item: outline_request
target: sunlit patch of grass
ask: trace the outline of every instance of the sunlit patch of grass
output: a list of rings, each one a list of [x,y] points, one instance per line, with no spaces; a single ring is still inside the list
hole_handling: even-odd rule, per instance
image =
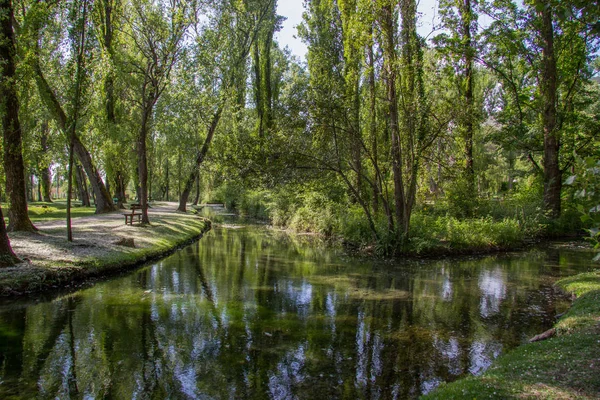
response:
[[[561,280],[556,284],[562,289],[577,296],[577,299],[569,310],[558,323],[556,327],[559,334],[571,332],[592,326],[600,324],[600,272],[595,272],[578,275]]]
[[[600,272],[579,275],[561,280],[556,284],[566,291],[574,294],[578,297],[570,309],[555,326],[559,336],[552,339],[522,346],[497,359],[491,368],[480,377],[468,377],[453,383],[444,384],[423,399],[508,399],[596,399],[600,397]]]
[[[54,202],[50,203],[42,202],[34,202],[28,204],[29,216],[33,223],[44,221],[66,219],[66,202]],[[82,207],[79,202],[74,202],[71,211],[71,217],[74,218],[82,217],[92,215],[96,212],[94,207]]]

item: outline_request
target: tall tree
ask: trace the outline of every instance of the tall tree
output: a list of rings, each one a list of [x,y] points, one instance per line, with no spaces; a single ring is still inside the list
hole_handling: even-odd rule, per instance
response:
[[[0,81],[0,111],[2,118],[4,157],[4,169],[6,176],[6,190],[9,197],[10,205],[8,214],[9,220],[8,231],[33,231],[37,230],[31,222],[28,215],[24,163],[22,149],[22,133],[19,118],[19,105],[16,88],[16,53],[15,36],[13,28],[14,15],[11,0],[3,0],[0,16],[2,24],[2,29],[0,39],[0,66],[1,70]]]
[[[281,28],[280,24],[281,18],[277,16],[276,11],[277,7],[276,0],[256,1],[254,5],[256,9],[252,10],[258,29],[257,36],[253,44],[252,58],[254,75],[254,82],[255,106],[258,120],[257,125],[258,136],[263,139],[266,132],[270,131],[273,127],[274,119],[273,113],[272,68],[272,62],[271,53],[273,45],[273,39],[275,32]]]
[[[13,114],[18,111],[18,105],[14,86],[14,77],[15,69],[14,58],[15,54],[14,35],[12,24],[13,14],[12,2],[9,0],[0,0],[0,64],[2,73],[0,76],[0,112],[2,115],[2,125],[3,131],[14,129],[15,119],[19,117]],[[19,261],[13,251],[8,237],[4,217],[0,206],[0,268],[13,265]],[[6,114],[12,114],[12,117],[7,117]],[[3,146],[7,146],[6,138]],[[23,196],[25,196],[25,190],[23,186]],[[18,125],[18,118],[16,121]]]
[[[80,119],[83,85],[84,76],[86,47],[88,24],[88,4],[87,0],[72,2],[70,14],[74,18],[69,36],[72,44],[72,51],[76,54],[74,62],[74,83],[72,95],[71,114],[69,132],[69,154],[67,178],[68,187],[67,192],[67,241],[73,241],[71,221],[71,206],[73,179],[74,157],[74,146],[76,134],[78,130]],[[76,180],[82,185],[78,168],[76,174],[80,178]],[[85,203],[83,194],[80,199]]]
[[[556,218],[560,216],[561,210],[562,176],[564,172],[573,165],[574,154],[584,149],[591,140],[587,132],[575,133],[573,128],[578,122],[573,110],[574,103],[585,89],[585,84],[591,77],[588,56],[598,50],[597,12],[592,12],[577,2],[540,1],[536,0],[529,1],[522,7],[510,0],[485,3],[484,10],[494,21],[486,31],[486,51],[480,60],[499,77],[513,107],[505,108],[502,112],[515,114],[513,125],[519,127],[512,135],[526,152],[528,158],[544,179],[544,207],[549,217]],[[542,155],[542,165],[536,160],[537,153]],[[568,145],[568,154],[564,151]]]
[[[473,0],[442,0],[439,5],[443,24],[449,32],[439,35],[435,39],[438,50],[447,62],[448,66],[446,70],[451,82],[455,82],[460,107],[456,107],[456,117],[455,122],[464,150],[464,165],[461,175],[464,193],[462,195],[470,200],[476,198],[475,181],[475,173],[473,155],[473,141],[479,118],[479,113],[475,106],[475,65],[477,22],[478,17],[475,8],[477,2]],[[465,201],[465,215],[471,215],[473,211],[472,207],[473,201]]]
[[[52,202],[51,195],[51,172],[48,159],[49,145],[49,126],[48,121],[44,120],[41,125],[40,130],[40,152],[39,173],[41,177],[42,196],[43,202]]]
[[[181,53],[183,39],[190,22],[188,4],[183,1],[175,1],[166,6],[157,2],[141,0],[135,0],[132,4],[132,17],[130,21],[131,36],[134,46],[133,51],[137,53],[131,60],[138,82],[136,100],[141,116],[136,145],[140,194],[139,200],[142,208],[142,223],[146,224],[150,223],[148,215],[148,152],[147,148],[149,137],[152,127],[152,120],[154,108],[169,83],[171,72]]]
[[[117,78],[119,69],[118,54],[118,34],[123,18],[123,3],[119,0],[103,0],[96,3],[97,30],[97,37],[102,48],[104,64],[101,72],[103,76],[103,86],[102,97],[105,124],[108,132],[107,137],[111,144],[107,152],[106,163],[107,180],[114,183],[114,191],[117,202],[116,206],[124,209],[125,195],[125,188],[129,179],[129,175],[127,171],[127,158],[114,156],[120,154],[123,148],[128,146],[128,138],[120,127],[118,117],[118,109],[119,105],[123,108],[124,104],[118,104],[119,83]]]
[[[235,87],[241,66],[245,64],[248,57],[258,36],[263,24],[273,24],[277,22],[268,17],[272,16],[275,0],[259,0],[255,14],[248,15],[245,5],[231,6],[222,6],[215,10],[218,16],[217,29],[211,35],[213,39],[225,41],[225,45],[222,43],[211,41],[213,44],[217,44],[221,55],[219,65],[215,66],[219,75],[216,80],[219,81],[218,88],[215,95],[213,111],[206,128],[206,136],[196,155],[195,160],[179,199],[178,211],[186,211],[188,200],[194,183],[197,179],[201,166],[207,155],[229,97]]]
[[[66,108],[70,105],[62,99],[65,97],[72,98],[58,90],[61,89],[68,92],[74,89],[74,82],[69,82],[66,88],[55,88],[49,82],[43,68],[44,64],[42,59],[50,50],[41,44],[49,41],[48,48],[57,43],[43,35],[43,26],[53,21],[60,20],[60,18],[55,19],[51,17],[53,12],[61,12],[52,9],[52,5],[35,3],[25,15],[23,27],[27,29],[28,39],[28,46],[31,51],[29,59],[40,97],[60,130],[69,142],[72,117],[71,110]],[[92,156],[76,132],[73,141],[73,151],[81,163],[88,177],[95,197],[96,213],[103,213],[113,211],[114,207],[111,197],[107,190],[100,173],[93,161]],[[48,58],[56,57],[56,54],[50,54]]]

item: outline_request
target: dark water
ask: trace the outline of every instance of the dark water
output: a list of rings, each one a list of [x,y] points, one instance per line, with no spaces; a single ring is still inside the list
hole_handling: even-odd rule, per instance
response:
[[[217,228],[200,241],[164,260],[134,272],[57,299],[26,304],[0,304],[0,398],[108,398],[121,399],[254,398],[258,399],[317,398],[412,398],[433,389],[441,382],[484,371],[495,357],[552,325],[556,314],[565,310],[568,303],[551,288],[555,278],[590,269],[590,254],[564,250],[532,251],[525,254],[454,261],[380,263],[347,258],[326,249],[251,226],[239,229]]]

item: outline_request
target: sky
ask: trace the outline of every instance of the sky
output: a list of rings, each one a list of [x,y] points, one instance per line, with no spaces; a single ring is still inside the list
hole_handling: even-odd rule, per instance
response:
[[[297,36],[296,26],[302,22],[303,4],[303,0],[279,0],[277,8],[278,14],[287,18],[283,23],[282,30],[277,33],[276,37],[281,47],[288,46],[293,54],[304,60],[307,52],[307,48]],[[418,3],[418,12],[422,13],[420,20],[420,25],[417,32],[422,36],[426,37],[431,34],[433,22],[437,15],[437,0],[420,0]]]

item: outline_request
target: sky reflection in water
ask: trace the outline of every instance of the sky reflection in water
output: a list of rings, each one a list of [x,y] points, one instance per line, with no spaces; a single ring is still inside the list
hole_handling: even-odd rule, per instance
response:
[[[557,250],[463,261],[407,262],[390,263],[348,259],[328,250],[254,227],[232,230],[217,228],[198,243],[180,251],[161,262],[79,292],[41,303],[0,305],[0,398],[257,398],[287,399],[294,398],[412,398],[465,374],[479,374],[487,368],[496,356],[551,326],[555,315],[566,307],[566,303],[551,286],[555,278],[590,268],[589,255]]]

